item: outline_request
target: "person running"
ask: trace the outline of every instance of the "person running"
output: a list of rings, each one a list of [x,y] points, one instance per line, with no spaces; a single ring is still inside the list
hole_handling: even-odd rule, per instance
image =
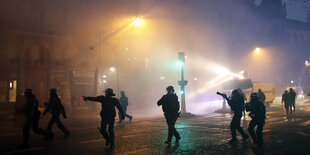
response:
[[[64,107],[60,99],[57,94],[57,90],[54,88],[53,87],[50,91],[50,96],[49,103],[45,110],[43,114],[44,115],[48,112],[52,114],[51,120],[49,122],[47,128],[47,132],[51,141],[53,140],[52,126],[56,123],[59,129],[61,129],[65,135],[64,138],[68,138],[70,135],[70,133],[62,123],[59,117],[61,113],[63,117],[63,118],[67,118]]]
[[[105,96],[90,97],[86,97],[82,96],[85,101],[89,101],[100,102],[102,108],[100,113],[101,119],[101,128],[98,128],[101,134],[104,138],[106,141],[106,146],[110,146],[112,149],[114,146],[114,142],[115,144],[114,137],[114,126],[116,114],[115,107],[118,109],[121,114],[121,119],[123,120],[125,119],[125,115],[118,99],[113,97],[116,94],[114,94],[112,89],[111,88],[107,88],[105,91]],[[107,126],[108,128],[108,133],[107,130]]]
[[[242,113],[244,109],[244,99],[237,89],[236,89],[232,91],[232,95],[229,99],[226,94],[224,94],[217,92],[217,94],[222,96],[226,99],[228,104],[231,108],[232,112],[233,110],[234,115],[231,122],[230,127],[232,138],[229,142],[230,143],[238,142],[237,141],[236,131],[237,129],[242,136],[243,137],[243,141],[245,141],[249,138],[247,134],[245,133],[243,129],[240,125],[240,122],[242,117]]]
[[[23,143],[20,147],[21,149],[25,149],[29,147],[29,132],[32,127],[33,132],[40,135],[47,136],[47,132],[39,127],[40,112],[38,109],[38,102],[34,94],[33,93],[32,89],[29,89],[29,88],[25,90],[24,94],[26,98],[26,103],[24,112],[26,119],[26,121],[23,127]]]
[[[174,89],[173,86],[169,86],[165,89],[167,90],[167,94],[162,96],[162,97],[157,103],[158,106],[162,106],[162,109],[164,113],[165,118],[167,123],[168,129],[168,134],[167,141],[165,141],[166,144],[171,145],[172,137],[175,136],[175,143],[177,143],[178,144],[180,139],[181,139],[180,135],[177,131],[175,127],[175,124],[178,118],[180,113],[179,112],[180,107],[178,99],[178,96],[174,93]]]
[[[133,116],[130,116],[130,115],[125,112],[127,112],[128,102],[128,97],[126,96],[124,91],[121,91],[120,94],[121,94],[120,101],[121,106],[125,115],[125,117],[126,117],[130,120],[128,121],[132,121]],[[118,114],[119,116],[119,123],[122,123],[123,122],[121,118],[122,118],[121,115],[120,111]]]

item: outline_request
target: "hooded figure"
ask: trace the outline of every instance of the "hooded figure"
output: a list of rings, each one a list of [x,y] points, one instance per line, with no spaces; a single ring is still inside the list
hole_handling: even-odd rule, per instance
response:
[[[250,99],[251,97],[251,101],[250,102],[246,104],[246,111],[249,111],[250,113],[249,115],[252,119],[249,124],[248,130],[255,144],[259,144],[259,146],[262,146],[263,144],[263,134],[262,136],[263,127],[265,123],[266,114],[266,110],[265,106],[259,99],[259,97],[257,93],[252,93]],[[255,134],[254,129],[257,125],[256,133]]]
[[[175,136],[176,140],[175,142],[178,143],[181,138],[179,134],[175,128],[175,126],[174,126],[179,116],[179,110],[180,106],[179,104],[178,97],[174,92],[174,88],[171,86],[169,86],[165,89],[167,90],[167,94],[162,97],[157,103],[158,106],[162,106],[162,109],[164,113],[168,127],[168,134],[167,141],[164,142],[169,145],[171,144],[172,137]]]
[[[101,119],[101,128],[98,128],[103,137],[105,138],[106,142],[106,146],[110,145],[110,147],[114,147],[114,126],[116,114],[115,107],[118,109],[121,114],[121,119],[123,120],[125,117],[125,115],[120,104],[118,99],[114,98],[115,94],[114,94],[112,89],[111,88],[107,88],[105,91],[105,96],[90,97],[86,97],[82,96],[85,101],[89,101],[100,102],[101,104],[102,109],[100,113]],[[108,133],[107,130],[107,126],[108,128]]]

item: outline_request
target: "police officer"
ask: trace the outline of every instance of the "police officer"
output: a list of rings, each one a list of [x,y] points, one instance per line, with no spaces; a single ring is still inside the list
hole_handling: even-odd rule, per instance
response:
[[[49,103],[45,110],[43,114],[44,115],[48,112],[50,112],[52,115],[51,119],[48,124],[47,129],[47,130],[50,140],[52,140],[53,136],[53,134],[51,130],[55,122],[60,130],[61,129],[64,132],[65,136],[63,137],[67,138],[70,134],[70,133],[65,127],[62,123],[59,118],[60,114],[66,119],[67,118],[64,107],[62,103],[60,98],[59,98],[57,94],[57,90],[54,88],[53,87],[50,91],[50,96]]]
[[[26,121],[23,127],[23,144],[19,147],[22,148],[28,148],[29,144],[28,145],[29,139],[29,131],[31,127],[33,131],[33,132],[39,134],[46,136],[46,131],[38,127],[39,123],[40,116],[40,112],[38,109],[38,102],[35,96],[32,91],[32,89],[26,89],[24,93],[24,94],[26,98],[26,102],[25,109],[24,113],[26,118]]]
[[[110,145],[111,148],[114,147],[114,126],[116,114],[115,107],[118,109],[121,114],[121,118],[122,120],[125,118],[124,113],[118,99],[114,98],[115,94],[114,94],[112,89],[111,88],[107,88],[105,91],[105,96],[89,97],[84,97],[83,95],[83,99],[86,101],[91,101],[100,102],[102,107],[102,109],[100,113],[101,119],[101,127],[99,130],[103,137],[105,138],[106,142],[106,146]],[[107,126],[108,128],[108,133],[106,130]]]
[[[289,90],[288,96],[289,104],[290,113],[292,114],[292,110],[293,112],[292,107],[294,110],[294,114],[295,112],[295,107],[296,93],[291,87]]]
[[[250,122],[248,129],[249,132],[252,138],[254,143],[260,145],[258,146],[262,146],[263,144],[263,134],[262,136],[263,127],[265,123],[266,113],[266,109],[264,104],[260,101],[257,93],[252,93],[250,98],[251,98],[250,102],[245,105],[246,109],[246,111],[250,111],[250,112],[249,116],[253,119]],[[254,129],[257,125],[256,133],[255,135]]]
[[[157,103],[158,106],[162,106],[162,109],[164,113],[168,127],[168,136],[167,141],[165,141],[166,144],[171,145],[171,141],[173,136],[175,136],[176,140],[175,142],[178,143],[181,138],[174,126],[179,116],[179,110],[180,106],[178,101],[178,97],[174,92],[174,88],[171,86],[169,86],[165,89],[167,90],[167,94],[162,97]]]
[[[231,122],[230,127],[232,138],[229,142],[229,143],[233,143],[237,141],[236,132],[236,128],[242,136],[243,137],[243,141],[245,141],[249,138],[247,134],[245,133],[243,129],[240,125],[241,117],[242,117],[242,113],[244,109],[244,99],[237,89],[236,89],[232,91],[232,95],[231,98],[228,98],[226,94],[222,94],[218,92],[217,94],[221,95],[227,100],[228,104],[231,108],[232,112],[233,110],[234,115]]]
[[[258,94],[257,92],[258,96],[258,99],[264,104],[265,103],[266,97],[262,90],[260,89],[258,89]]]
[[[121,106],[125,115],[125,117],[127,117],[131,122],[132,120],[132,118],[134,118],[126,113],[128,105],[128,97],[126,96],[124,91],[121,91],[120,94],[121,94],[120,101]],[[118,111],[119,119],[119,123],[123,122],[122,121],[121,113],[119,112]]]
[[[288,92],[286,89],[283,95],[282,93],[282,98],[281,103],[283,104],[285,105],[283,105],[286,110],[286,114],[288,115],[289,111],[289,102],[288,98],[289,100]]]

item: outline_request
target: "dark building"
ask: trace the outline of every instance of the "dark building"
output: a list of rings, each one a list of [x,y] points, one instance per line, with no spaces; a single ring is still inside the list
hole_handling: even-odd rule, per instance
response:
[[[23,93],[24,88],[32,88],[37,96],[40,104],[48,100],[48,90],[53,87],[59,89],[59,94],[64,102],[65,106],[70,107],[73,101],[78,106],[84,106],[80,96],[85,95],[92,95],[100,93],[100,89],[96,87],[99,84],[103,85],[100,73],[104,73],[104,69],[111,67],[108,61],[101,64],[101,68],[98,68],[98,59],[94,60],[98,55],[99,50],[106,51],[102,54],[107,59],[114,59],[106,53],[112,50],[106,49],[101,49],[101,46],[109,46],[105,39],[98,42],[100,44],[93,44],[95,40],[99,41],[101,36],[94,30],[102,25],[95,26],[94,20],[101,19],[105,12],[109,15],[110,11],[105,11],[113,7],[121,14],[139,12],[139,9],[143,9],[142,1],[137,0],[132,2],[121,0],[117,0],[114,2],[95,0],[86,2],[82,0],[71,1],[55,0],[51,1],[47,0],[30,0],[26,2],[21,2],[18,0],[12,0],[8,1],[0,1],[0,98],[0,102],[15,102],[16,95]],[[189,7],[198,7],[191,5],[199,3],[204,13],[202,18],[221,30],[226,39],[227,44],[231,47],[232,51],[242,51],[241,47],[248,48],[258,45],[272,45],[279,46],[286,45],[283,49],[303,52],[309,49],[310,43],[310,24],[288,19],[286,17],[286,5],[280,0],[263,0],[260,6],[255,5],[253,0],[197,0],[193,1],[181,0],[175,0],[173,1],[156,1],[159,6],[167,3]],[[84,24],[86,28],[91,27],[84,31],[94,34],[83,40],[76,34],[80,32],[75,30],[79,24]],[[133,79],[123,77],[130,77],[131,73],[126,69],[127,65],[120,76],[126,84]],[[140,64],[147,64],[146,59],[138,65],[142,68],[148,68]],[[93,40],[86,42],[91,37]],[[132,66],[137,70],[138,66]],[[98,48],[91,48],[92,45]],[[95,19],[89,19],[90,16]]]

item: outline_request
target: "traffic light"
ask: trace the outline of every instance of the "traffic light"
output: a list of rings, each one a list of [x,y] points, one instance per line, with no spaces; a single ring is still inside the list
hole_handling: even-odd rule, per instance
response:
[[[178,53],[179,57],[178,58],[180,66],[183,66],[185,63],[185,56],[184,52],[180,52]]]

